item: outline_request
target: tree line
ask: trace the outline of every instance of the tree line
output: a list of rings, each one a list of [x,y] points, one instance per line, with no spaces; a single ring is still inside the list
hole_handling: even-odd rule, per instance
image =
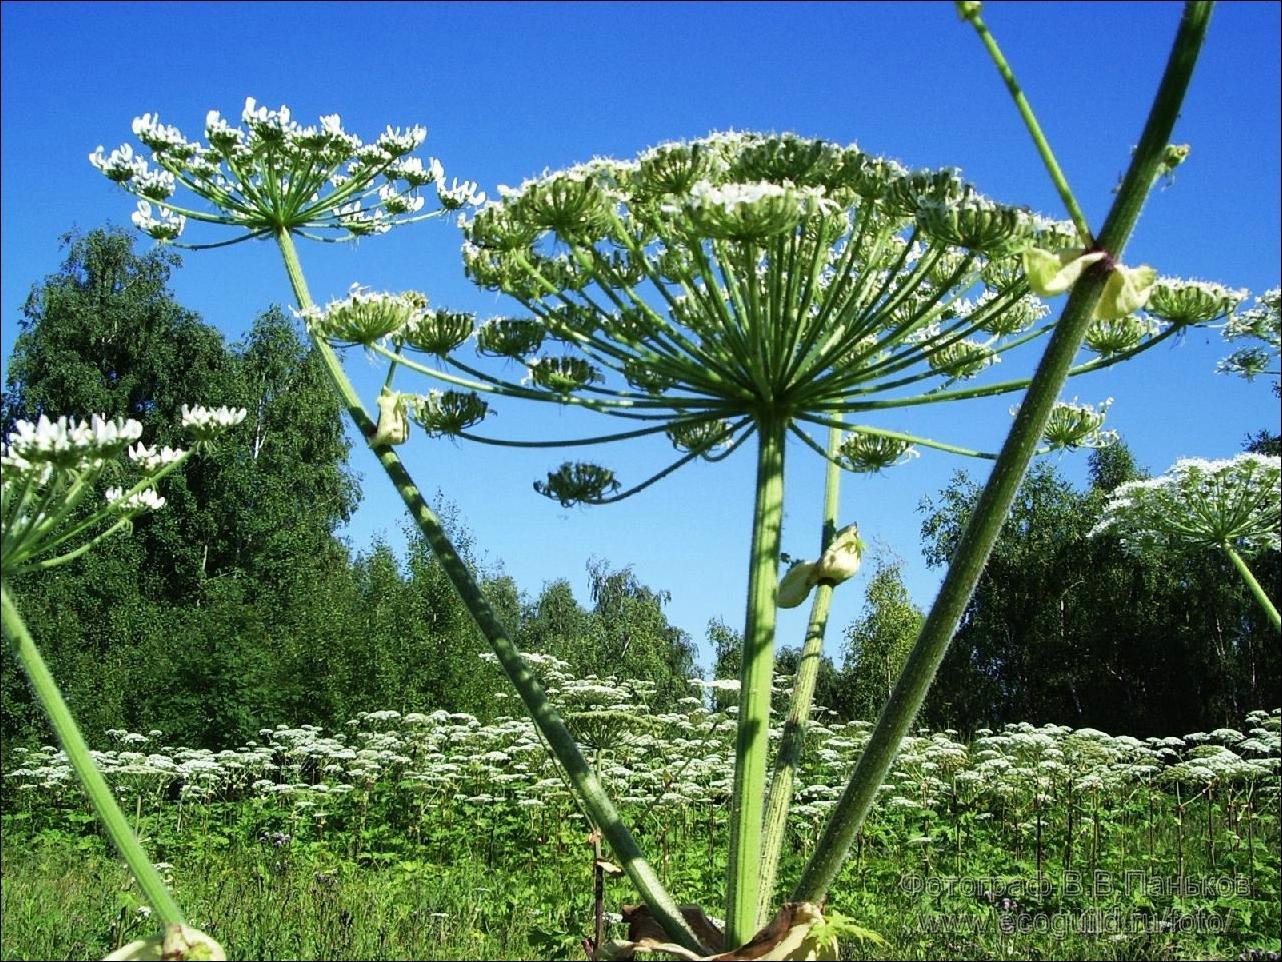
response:
[[[381,541],[355,551],[335,534],[360,502],[340,408],[317,356],[292,320],[274,307],[256,318],[248,334],[234,343],[175,300],[167,285],[178,256],[160,249],[139,254],[124,231],[101,229],[67,239],[62,269],[35,286],[25,304],[0,405],[4,433],[20,418],[95,413],[139,419],[152,443],[177,444],[180,407],[188,402],[245,407],[250,414],[232,435],[167,481],[165,509],[137,520],[132,537],[116,538],[67,566],[23,579],[12,587],[86,733],[159,729],[172,741],[218,748],[243,741],[280,722],[336,727],[359,712],[390,708],[495,714],[500,675],[477,657],[486,647],[426,544],[411,531],[402,557]],[[1277,699],[1280,651],[1261,615],[1219,558],[1133,559],[1113,541],[1086,537],[1109,489],[1141,474],[1124,446],[1094,454],[1089,489],[1077,492],[1048,464],[1031,471],[926,707],[924,723],[968,729],[1015,720],[1052,721],[1148,735],[1220,725]],[[697,673],[695,644],[663,611],[669,595],[641,583],[630,569],[590,564],[591,599],[582,605],[564,580],[552,581],[531,598],[500,572],[480,571],[485,591],[523,650],[556,655],[578,674],[643,678],[656,683],[656,708],[674,706]],[[840,716],[874,718],[922,621],[893,559],[870,563],[864,612],[843,631],[821,669],[816,701]],[[977,485],[960,472],[944,490],[923,500],[923,547],[929,564],[945,565],[974,502]],[[44,738],[43,725],[8,651],[0,692],[0,728],[6,742]],[[734,677],[737,635],[715,621],[708,628],[717,677]],[[476,565],[466,526],[442,504],[461,550]],[[1278,591],[1277,553],[1257,560],[1262,582]],[[782,679],[796,667],[797,650],[783,648],[777,668]],[[1263,434],[1251,442],[1260,449],[1278,442]]]

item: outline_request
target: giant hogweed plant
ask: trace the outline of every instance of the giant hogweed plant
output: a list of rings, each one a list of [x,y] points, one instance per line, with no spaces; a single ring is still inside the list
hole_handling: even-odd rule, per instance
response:
[[[975,2],[961,5],[1003,74],[1073,220],[1070,227],[988,199],[950,170],[915,172],[852,147],[799,137],[730,133],[654,148],[632,161],[599,160],[529,181],[483,207],[472,183],[444,185],[440,164],[413,158],[423,129],[394,130],[365,145],[332,116],[311,128],[248,101],[239,127],[211,112],[201,144],[146,114],[133,127],[152,155],[148,161],[126,147],[90,158],[109,178],[140,198],[135,223],[160,241],[175,242],[188,220],[230,227],[235,234],[208,247],[268,236],[277,242],[298,307],[348,410],[438,556],[580,800],[667,935],[688,953],[708,950],[665,890],[557,712],[513,644],[396,453],[415,422],[429,435],[549,448],[665,434],[679,451],[673,463],[626,489],[606,466],[569,460],[535,487],[564,504],[604,503],[632,495],[694,459],[718,460],[754,439],[757,469],[731,819],[725,945],[746,944],[768,913],[776,853],[762,848],[787,813],[787,797],[763,811],[776,609],[817,589],[816,601],[857,567],[860,542],[853,526],[834,536],[830,510],[823,556],[778,580],[785,448],[789,436],[847,470],[880,470],[904,462],[922,447],[995,459],[993,472],[919,639],[791,901],[821,903],[943,656],[1031,457],[1040,449],[1100,443],[1101,410],[1056,402],[1068,375],[1100,370],[1149,348],[1188,324],[1209,322],[1232,310],[1238,295],[1217,286],[1157,278],[1151,268],[1124,268],[1119,258],[1153,182],[1184,156],[1168,142],[1209,19],[1209,3],[1189,3],[1146,125],[1104,227],[1092,234]],[[311,299],[293,239],[348,240],[463,207],[464,267],[477,284],[512,296],[529,313],[478,324],[468,315],[428,307],[421,294],[353,293],[322,308]],[[1025,391],[1003,450],[995,454],[866,422],[878,412]],[[576,440],[501,439],[476,432],[498,397],[582,408],[617,419],[620,429]],[[347,378],[336,350],[359,344],[388,358],[388,374],[372,415]],[[1033,376],[990,379],[996,361],[1045,335],[1050,340]],[[402,369],[431,378],[440,389],[411,394],[392,387]],[[522,363],[521,381],[468,354]],[[1058,319],[1037,297],[1071,292]],[[803,929],[819,918],[812,904],[792,913]],[[791,715],[803,725],[809,710],[802,692]],[[811,433],[823,427],[831,433],[825,447]],[[1094,357],[1077,361],[1083,342]],[[180,188],[197,202],[174,200]]]

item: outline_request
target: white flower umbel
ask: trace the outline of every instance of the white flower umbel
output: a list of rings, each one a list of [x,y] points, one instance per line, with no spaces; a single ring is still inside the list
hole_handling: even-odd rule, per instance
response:
[[[247,414],[245,409],[225,407],[213,408],[183,405],[181,411],[181,423],[183,427],[189,429],[198,444],[204,444],[212,441],[219,435],[244,421]]]
[[[248,98],[241,112],[241,126],[232,125],[215,110],[207,113],[204,130],[207,142],[188,141],[176,127],[162,124],[154,114],[144,114],[132,123],[133,132],[152,153],[148,160],[127,143],[107,154],[100,145],[88,158],[111,181],[141,199],[133,218],[136,226],[161,242],[175,242],[189,221],[224,224],[244,231],[224,244],[286,231],[327,240],[346,240],[384,231],[393,226],[483,202],[484,196],[471,181],[444,186],[440,162],[409,156],[426,138],[426,127],[388,128],[368,145],[343,129],[338,115],[321,116],[319,126],[301,126],[285,106],[272,110]],[[423,188],[436,184],[438,207],[428,211]],[[208,209],[177,196],[183,191],[208,204]]]
[[[715,433],[716,445],[678,445],[686,460],[719,458],[749,437],[764,410],[822,454],[808,430],[832,426],[837,416],[1021,390],[1028,382],[1017,375],[994,390],[959,383],[981,378],[1010,351],[1050,332],[1056,322],[1037,295],[1023,254],[1038,247],[1062,249],[1072,233],[1066,225],[987,199],[950,169],[914,172],[857,148],[789,135],[730,133],[656,147],[629,161],[598,159],[499,189],[499,198],[463,220],[465,269],[479,285],[511,295],[533,315],[484,324],[473,342],[481,355],[521,361],[531,376],[520,383],[467,361],[432,329],[424,348],[442,358],[443,370],[404,360],[402,366],[486,393],[572,404],[630,420],[646,419],[674,439]],[[838,460],[844,468],[869,472],[905,462],[925,448],[975,455],[981,453],[905,432],[852,424],[850,441]],[[1100,334],[1101,355],[1073,370],[1098,370],[1170,337],[1173,327],[1145,318]],[[1112,306],[1139,309],[1148,274],[1120,271]],[[548,338],[563,343],[569,352],[553,360],[536,354]],[[1051,291],[1066,290],[1094,255],[1085,255]],[[636,437],[641,429],[602,435],[601,441]],[[610,488],[610,501],[646,487],[645,481],[620,493]]]
[[[1131,482],[1117,487],[1093,533],[1111,532],[1119,536],[1126,545],[1140,551],[1155,548],[1221,548],[1229,545],[1247,556],[1279,548],[1279,484],[1282,479],[1282,459],[1255,454],[1243,454],[1227,460],[1181,459],[1161,477]]]
[[[1277,376],[1282,372],[1279,368],[1279,357],[1282,352],[1282,324],[1280,320],[1280,304],[1282,293],[1277,287],[1260,295],[1250,309],[1229,317],[1222,330],[1224,339],[1230,341],[1249,340],[1257,343],[1239,349],[1219,362],[1217,369],[1222,373],[1231,373],[1250,380],[1262,374]]]
[[[132,217],[135,226],[155,239],[162,241],[172,241],[180,235],[187,220],[183,215],[162,207],[158,209],[158,214],[153,215],[151,202],[140,200]]]
[[[5,575],[53,567],[79,556],[105,537],[127,526],[132,517],[143,511],[159,509],[165,502],[154,489],[157,482],[182,462],[187,453],[170,448],[152,449],[138,442],[127,453],[138,476],[132,486],[115,486],[105,491],[105,502],[90,512],[80,510],[104,472],[142,433],[139,421],[93,416],[88,421],[41,416],[36,422],[18,421],[4,444],[0,458],[0,521],[3,525],[1,567]]]
[[[870,471],[906,460],[917,448],[996,457],[916,434],[845,422],[843,415],[880,416],[889,410],[1024,390],[1032,379],[1019,373],[988,386],[968,386],[1056,326],[1038,297],[1033,274],[1051,272],[1046,294],[1066,290],[1092,260],[1069,267],[1057,257],[1025,263],[1024,251],[1064,249],[1070,231],[1021,209],[985,199],[953,169],[912,171],[853,147],[791,135],[736,133],[655,148],[632,161],[597,160],[527,181],[465,220],[465,270],[480,286],[512,296],[531,316],[475,338],[481,355],[524,361],[534,384],[516,383],[494,364],[477,364],[456,349],[436,369],[397,357],[398,365],[477,391],[586,408],[627,420],[627,428],[574,443],[625,440],[650,432],[684,436],[713,423],[724,449],[696,446],[648,479],[625,489],[606,466],[570,462],[535,488],[562,503],[607,503],[632,495],[697,458],[716,461],[755,435],[758,461],[740,703],[743,735],[733,788],[727,905],[733,905],[731,943],[755,932],[771,664],[778,603],[799,603],[813,571],[800,566],[780,582],[778,569],[784,447],[789,434],[842,466]],[[557,379],[556,389],[540,391],[532,359],[545,339],[562,343],[600,377]],[[1116,268],[1109,277],[1104,316],[1141,310],[1155,272]],[[809,432],[835,426],[853,433],[848,449],[830,455]],[[1086,361],[1070,371],[1097,370],[1160,342],[1165,330],[1118,354]]]
[[[1282,524],[1282,459],[1255,454],[1243,454],[1228,460],[1183,459],[1158,478],[1131,482],[1117,487],[1092,535],[1114,534],[1130,549],[1138,552],[1217,549],[1226,553],[1276,626],[1282,627],[1276,609],[1243,561],[1259,552],[1279,549]]]
[[[166,500],[151,488],[131,492],[118,487],[111,487],[105,493],[105,500],[121,513],[132,514],[144,511],[156,511],[164,506]]]
[[[1097,406],[1080,403],[1075,399],[1071,402],[1057,402],[1051,411],[1043,436],[1051,450],[1075,450],[1083,448],[1105,448],[1117,443],[1119,436],[1116,431],[1102,429],[1107,413],[1113,402],[1111,396]],[[1012,416],[1016,415],[1020,409],[1018,405],[1011,407]]]
[[[61,468],[84,470],[94,463],[112,458],[141,435],[142,427],[139,422],[125,419],[108,420],[98,415],[92,415],[89,421],[75,421],[64,416],[52,421],[42,414],[36,422],[18,421],[13,432],[6,441],[5,458],[35,463],[46,463]]]
[[[367,345],[398,332],[416,318],[425,309],[426,299],[421,295],[413,292],[397,294],[371,291],[357,284],[353,284],[346,298],[332,301],[323,307],[314,306],[295,312],[315,335],[339,346],[359,344]]]

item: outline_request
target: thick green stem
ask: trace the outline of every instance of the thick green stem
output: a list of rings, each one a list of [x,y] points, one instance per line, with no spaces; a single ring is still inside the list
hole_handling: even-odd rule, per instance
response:
[[[471,615],[488,642],[591,818],[600,829],[638,891],[668,935],[695,952],[704,949],[646,859],[536,677],[531,672],[438,519],[391,445],[378,445],[371,448]],[[312,339],[355,426],[367,440],[374,435],[375,426],[331,347],[318,337]],[[292,239],[283,230],[276,237],[299,308],[313,306]]]
[[[971,23],[986,48],[1014,101],[1018,110],[1028,129],[1041,158],[1076,228],[1085,248],[1093,247],[1093,238],[1084,215],[1079,206],[1029,103],[996,41],[982,20],[979,2],[960,2],[956,4],[962,17]]]
[[[815,589],[804,642],[801,652],[788,713],[775,759],[765,807],[762,847],[758,918],[770,918],[782,843],[786,833],[796,771],[800,763],[811,712],[834,586],[821,582]],[[826,453],[828,457],[820,548],[820,556],[828,547],[836,531],[841,471],[836,459],[843,432],[838,425],[829,429]]]
[[[920,707],[983,570],[1083,338],[1112,264],[1105,262],[1094,266],[1075,286],[1001,452],[959,544],[935,602],[851,778],[792,896],[797,901],[823,900],[869,810],[902,742]],[[1174,46],[1143,133],[1099,239],[1100,248],[1119,258],[1159,169],[1205,34],[1212,4],[1193,1],[1186,5]]]
[[[750,558],[747,608],[743,644],[736,743],[736,762],[730,824],[726,921],[726,944],[733,948],[745,943],[759,930],[758,903],[762,824],[772,687],[783,490],[784,450],[788,422],[776,415],[758,419],[759,438],[755,505]]]
[[[1239,553],[1229,545],[1225,544],[1223,548],[1234,565],[1242,576],[1257,601],[1263,609],[1273,625],[1275,630],[1282,631],[1282,617]]]
[[[112,791],[97,768],[76,723],[31,635],[4,586],[0,586],[0,608],[4,629],[68,759],[108,835],[137,881],[141,892],[163,926],[184,924],[183,916],[119,806]]]

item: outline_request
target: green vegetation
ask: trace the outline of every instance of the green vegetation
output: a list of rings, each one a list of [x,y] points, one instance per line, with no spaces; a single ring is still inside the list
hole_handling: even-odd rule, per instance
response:
[[[486,726],[470,715],[365,713],[332,735],[310,727],[266,729],[250,746],[219,752],[169,746],[162,737],[117,731],[100,762],[156,859],[162,859],[193,925],[252,958],[577,958],[592,929],[592,852],[583,818],[527,718],[502,718]],[[854,853],[833,889],[831,907],[887,938],[890,947],[866,947],[874,958],[1220,958],[1278,946],[1279,715],[1257,712],[1242,728],[1143,740],[1060,726],[1015,725],[962,742],[949,732],[923,730],[908,739]],[[555,658],[534,658],[543,680],[558,690],[573,732],[592,749],[603,777],[682,899],[711,901],[722,883],[733,720],[692,695],[671,712],[648,707],[656,686],[614,679],[575,680]],[[4,958],[98,958],[140,925],[138,893],[110,857],[58,752],[23,752],[5,778]],[[796,870],[811,851],[840,779],[869,738],[868,722],[812,724],[783,855],[785,871]],[[613,881],[606,891],[609,910],[631,900],[625,883]]]
[[[1091,230],[976,2],[957,4],[998,66],[1073,222],[1065,225],[987,200],[950,170],[913,172],[850,147],[790,135],[724,134],[542,175],[492,201],[415,156],[427,129],[389,127],[368,145],[329,115],[310,128],[247,98],[240,128],[209,112],[202,144],[147,113],[132,124],[151,160],[126,145],[89,161],[139,202],[133,223],[161,243],[176,242],[188,219],[235,233],[206,247],[274,239],[306,332],[272,309],[235,345],[174,303],[165,286],[173,258],[135,255],[127,238],[102,230],[73,243],[64,269],[32,294],[3,401],[4,631],[32,689],[3,686],[5,831],[27,843],[5,870],[6,915],[42,931],[63,895],[101,904],[101,884],[64,865],[73,850],[102,865],[101,830],[133,874],[92,942],[42,945],[51,954],[220,959],[232,954],[505,954],[628,958],[649,939],[604,944],[605,874],[623,875],[680,957],[826,957],[836,944],[885,956],[1160,956],[1277,952],[1279,716],[1265,712],[1278,674],[1276,585],[1257,575],[1278,565],[1277,457],[1177,463],[1175,481],[1142,478],[1122,447],[1096,457],[1090,490],[1080,494],[1031,458],[1055,449],[1104,448],[1119,441],[1099,407],[1057,401],[1067,377],[1114,365],[1188,328],[1228,319],[1248,293],[1122,263],[1125,247],[1151,187],[1189,153],[1169,142],[1208,23],[1210,3],[1188,2],[1139,142],[1097,234]],[[682,455],[630,489],[604,466],[567,461],[534,487],[565,506],[629,498],[694,459],[720,460],[757,434],[756,488],[743,633],[713,622],[719,679],[695,679],[692,642],[664,617],[665,592],[594,561],[590,609],[557,581],[535,599],[477,563],[464,525],[427,501],[398,454],[414,422],[426,435],[541,448],[666,434]],[[928,615],[914,608],[893,564],[879,562],[840,667],[821,655],[832,588],[857,574],[865,545],[854,523],[837,530],[837,470],[879,471],[912,458],[918,445],[994,461],[982,489],[961,475],[924,507],[927,556],[947,571]],[[360,289],[321,308],[312,301],[295,239],[350,240],[461,209],[466,273],[534,315],[485,321],[428,306],[426,295]],[[999,453],[846,421],[845,415],[1021,392]],[[355,557],[334,535],[359,497],[346,467],[345,412],[402,499],[413,524],[403,559],[379,542]],[[829,460],[820,557],[779,574],[788,434]],[[574,441],[471,435],[491,410],[484,395],[544,401],[652,424]],[[1041,335],[1049,340],[1034,373],[986,385],[958,386]],[[372,409],[335,353],[360,344],[388,363]],[[776,659],[776,614],[815,590],[804,646]],[[572,878],[590,845],[594,936],[583,942]],[[1275,342],[1277,297],[1263,294],[1240,335]],[[451,386],[420,395],[393,388],[398,371]],[[1168,737],[1190,714],[1218,721],[1211,731]],[[1151,734],[1145,739],[1041,721],[1050,717]],[[91,753],[74,718],[120,744]],[[1249,376],[1269,371],[1263,348],[1232,369]],[[526,365],[520,385],[493,370],[498,357]],[[136,539],[88,550],[138,520]],[[62,747],[39,747],[42,710]],[[179,423],[194,436],[187,451],[167,445]],[[182,406],[193,384],[214,408]],[[1069,294],[1058,319],[1040,298]],[[578,353],[540,355],[545,339]],[[789,703],[782,739],[770,719]],[[1236,568],[1231,588],[1210,558]],[[419,898],[450,906],[423,916]],[[725,919],[695,917],[720,903]]]

